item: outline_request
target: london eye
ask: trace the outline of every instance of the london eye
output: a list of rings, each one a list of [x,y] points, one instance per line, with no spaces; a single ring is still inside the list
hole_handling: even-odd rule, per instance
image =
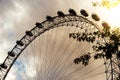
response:
[[[119,80],[120,78],[119,63],[119,59],[115,58],[117,57],[115,56],[110,59],[103,58],[101,59],[95,60],[93,57],[89,62],[89,64],[84,64],[86,65],[80,64],[75,64],[74,60],[78,57],[85,55],[90,52],[91,52],[91,56],[94,56],[95,52],[93,50],[93,45],[98,44],[102,44],[106,43],[107,39],[100,37],[95,38],[93,43],[91,39],[87,41],[83,39],[75,40],[76,36],[72,36],[73,33],[79,33],[83,35],[85,34],[89,34],[89,38],[94,38],[93,34],[92,36],[91,34],[95,32],[99,32],[101,33],[102,24],[100,22],[98,25],[99,19],[99,17],[95,14],[89,15],[86,11],[82,9],[80,12],[82,14],[77,14],[73,9],[69,9],[69,14],[65,14],[61,11],[58,11],[56,16],[55,17],[47,16],[45,21],[41,22],[36,22],[35,26],[31,30],[27,30],[24,35],[21,39],[16,41],[16,44],[11,51],[9,51],[7,56],[4,61],[0,66],[0,80]],[[11,77],[11,74],[15,75]]]

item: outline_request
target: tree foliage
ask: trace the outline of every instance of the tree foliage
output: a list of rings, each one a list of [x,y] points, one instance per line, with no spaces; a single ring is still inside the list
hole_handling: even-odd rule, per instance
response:
[[[105,7],[108,9],[109,9],[116,6],[120,4],[120,0],[101,0],[101,2],[96,2],[98,1],[92,2],[92,6],[96,6],[95,7],[97,6],[102,7],[100,6]]]
[[[85,66],[88,65],[89,62],[92,57],[95,59],[95,60],[100,59],[106,58],[107,59],[111,59],[113,56],[114,55],[118,58],[120,59],[120,49],[119,51],[120,43],[120,28],[117,28],[113,30],[109,30],[111,29],[107,27],[109,26],[107,25],[108,26],[103,28],[103,32],[96,31],[94,32],[89,33],[89,34],[84,32],[80,33],[81,32],[77,33],[71,33],[70,32],[69,37],[74,39],[80,42],[84,42],[85,41],[89,43],[93,43],[94,45],[93,44],[92,48],[94,52],[95,53],[91,53],[89,52],[79,57],[74,59],[74,63],[77,64],[81,63],[81,64]],[[97,43],[99,44],[94,44],[94,43],[98,37],[99,38],[107,39],[107,42],[106,40],[103,44]],[[95,54],[92,56],[91,55],[91,54]]]

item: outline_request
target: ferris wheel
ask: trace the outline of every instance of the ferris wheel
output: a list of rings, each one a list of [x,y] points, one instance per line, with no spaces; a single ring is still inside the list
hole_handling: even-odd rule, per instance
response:
[[[75,40],[75,36],[71,35],[75,33],[86,34],[90,34],[96,32],[101,32],[101,28],[103,25],[99,23],[100,18],[95,14],[92,14],[90,18],[88,13],[85,10],[81,9],[80,13],[82,14],[78,15],[77,14],[73,9],[69,9],[69,14],[64,14],[62,11],[58,11],[57,14],[58,16],[53,17],[49,16],[46,17],[46,20],[40,23],[38,22],[36,23],[34,28],[30,30],[25,32],[25,34],[21,39],[16,41],[16,44],[12,50],[8,52],[8,54],[4,61],[0,66],[0,80],[119,80],[120,78],[119,64],[119,60],[118,60],[115,55],[113,58],[109,59],[104,58],[96,60],[95,61],[93,57],[89,62],[89,64],[81,65],[83,64],[75,64],[75,59],[88,53],[89,52],[94,52],[91,54],[92,56],[96,53],[93,50],[93,45],[98,44],[104,44],[107,40],[107,39],[99,37],[100,38],[95,38],[93,42],[89,42],[83,39]],[[90,35],[89,37],[95,37],[91,35]]]

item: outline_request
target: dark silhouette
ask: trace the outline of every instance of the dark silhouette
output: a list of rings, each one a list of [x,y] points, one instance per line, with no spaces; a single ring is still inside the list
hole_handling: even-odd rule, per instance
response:
[[[26,31],[26,35],[31,36],[33,36],[33,33],[30,31]]]
[[[83,41],[85,41],[89,43],[94,43],[97,37],[98,38],[106,38],[110,39],[109,41],[104,43],[105,44],[96,44],[92,47],[93,49],[96,53],[95,53],[93,58],[96,60],[97,59],[104,59],[102,58],[110,59],[114,56],[113,55],[117,56],[117,58],[120,58],[120,52],[118,48],[119,48],[120,44],[120,33],[118,28],[112,31],[108,30],[110,29],[108,24],[107,23],[103,23],[104,29],[103,28],[104,32],[101,32],[103,33],[97,31],[92,33],[88,33],[90,34],[84,32],[82,33],[71,33],[70,32],[69,37],[74,39],[80,42]],[[86,64],[87,66],[91,57],[90,53],[88,53],[88,54],[80,56],[80,57],[75,59],[74,62],[76,64],[82,63],[82,64],[86,66]]]
[[[37,26],[35,27],[42,28],[43,28],[42,24],[38,22],[37,21],[35,25]]]
[[[12,56],[10,57],[15,57],[15,53],[13,52],[8,52],[8,55]]]
[[[86,10],[82,9],[81,9],[80,13],[82,13],[80,14],[86,17],[88,17],[89,16]]]
[[[54,21],[52,17],[50,16],[46,16],[46,19],[51,22],[53,22]]]
[[[95,21],[99,21],[100,19],[97,14],[92,14],[91,16]]]
[[[69,9],[69,11],[70,15],[74,15],[73,16],[77,15],[77,14],[74,9]]]
[[[3,63],[3,64],[0,65],[0,67],[5,68],[3,69],[7,69],[7,65]]]
[[[23,46],[25,44],[21,41],[17,40],[16,42],[18,45]]]
[[[65,17],[65,14],[61,11],[59,11],[57,12],[58,16],[63,17]]]

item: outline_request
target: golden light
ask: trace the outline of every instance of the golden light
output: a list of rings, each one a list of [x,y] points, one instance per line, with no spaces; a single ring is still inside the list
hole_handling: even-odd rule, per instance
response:
[[[119,11],[120,7],[120,0],[102,0],[102,2],[101,3],[104,9],[103,15],[104,13],[105,17],[110,24],[111,25],[111,29],[113,29],[115,27],[120,27],[120,9]]]
[[[120,0],[102,0],[102,3],[101,1],[102,6],[107,7],[109,9],[114,7],[120,4]]]

